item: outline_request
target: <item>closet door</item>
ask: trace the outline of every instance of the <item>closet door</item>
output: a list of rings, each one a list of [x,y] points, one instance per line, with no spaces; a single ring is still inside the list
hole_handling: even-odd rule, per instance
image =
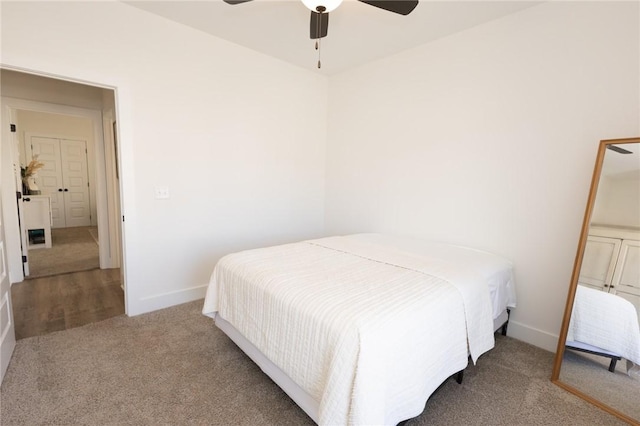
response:
[[[640,241],[634,240],[623,240],[616,268],[611,287],[611,291],[620,296],[628,300],[635,305],[636,309],[639,313],[639,321],[640,319]]]
[[[61,139],[48,137],[30,136],[32,156],[38,155],[38,159],[46,165],[38,173],[36,182],[43,195],[48,193],[51,197],[52,228],[59,228],[91,225],[88,170],[86,142],[82,140]]]
[[[42,194],[49,194],[51,198],[52,228],[58,228],[65,227],[65,208],[64,201],[62,168],[60,152],[60,144],[58,139],[44,137],[32,136],[31,143],[32,157],[38,154],[38,159],[46,165],[38,172],[38,176],[36,182]]]
[[[64,140],[60,140],[61,162],[63,181],[64,210],[66,227],[85,226],[91,226],[87,157],[86,146],[85,141],[77,140]]]
[[[586,246],[579,278],[579,283],[595,289],[607,291],[612,281],[617,258],[620,251],[621,243],[621,239],[595,236],[588,236]]]

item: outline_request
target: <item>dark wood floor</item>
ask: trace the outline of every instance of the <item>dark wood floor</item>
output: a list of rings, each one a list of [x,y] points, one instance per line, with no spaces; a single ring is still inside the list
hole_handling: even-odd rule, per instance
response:
[[[94,270],[77,272],[47,277],[30,279],[13,285],[11,289],[15,325],[16,339],[46,334],[52,332],[80,326],[99,321],[119,315],[124,314],[124,295],[121,286],[120,269],[96,269]]]

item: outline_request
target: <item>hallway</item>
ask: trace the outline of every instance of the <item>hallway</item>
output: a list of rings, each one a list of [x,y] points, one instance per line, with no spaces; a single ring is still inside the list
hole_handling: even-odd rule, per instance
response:
[[[97,227],[69,227],[65,228],[55,228],[51,230],[52,248],[44,248],[30,249],[28,253],[29,257],[29,275],[26,279],[31,279],[39,277],[50,276],[66,273],[96,269],[100,267],[98,238]]]
[[[39,278],[29,279],[13,285],[11,289],[14,315],[16,339],[46,334],[56,331],[77,327],[124,314],[124,296],[120,280],[120,269],[94,269],[87,271],[83,271]]]

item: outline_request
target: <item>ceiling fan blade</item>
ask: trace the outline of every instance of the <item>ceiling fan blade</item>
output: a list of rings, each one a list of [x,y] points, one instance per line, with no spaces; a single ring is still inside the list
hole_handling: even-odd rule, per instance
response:
[[[359,1],[375,7],[399,14],[403,15],[407,15],[413,11],[418,4],[418,0],[359,0]]]
[[[607,148],[618,153],[623,154],[632,154],[633,152],[617,146],[613,145],[607,145]]]
[[[326,37],[328,32],[329,13],[320,13],[312,11],[310,21],[310,39],[317,39]]]
[[[239,4],[251,1],[252,0],[222,0],[226,3],[233,5]]]

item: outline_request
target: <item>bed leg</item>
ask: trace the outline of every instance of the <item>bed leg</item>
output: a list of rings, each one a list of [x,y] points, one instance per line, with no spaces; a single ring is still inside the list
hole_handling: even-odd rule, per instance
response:
[[[505,310],[507,311],[508,318],[506,322],[502,325],[501,330],[501,334],[502,336],[506,336],[507,335],[508,321],[509,323],[510,313],[510,309]]]
[[[617,359],[615,358],[611,358],[611,360],[610,365],[608,370],[611,372],[615,372],[616,362],[617,364]]]
[[[460,384],[461,384],[463,380],[464,370],[462,370],[457,373],[456,372],[455,378],[457,383]]]

